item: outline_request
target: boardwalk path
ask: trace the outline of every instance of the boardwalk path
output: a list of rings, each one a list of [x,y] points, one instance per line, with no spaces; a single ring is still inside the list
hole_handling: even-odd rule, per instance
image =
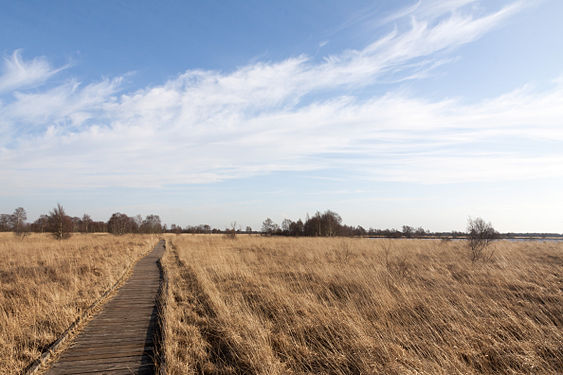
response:
[[[156,319],[157,309],[155,304],[161,277],[157,261],[162,255],[164,251],[164,241],[160,241],[151,253],[146,256],[137,263],[130,278],[120,289],[118,293],[75,339],[73,343],[47,371],[47,375],[74,374],[154,374],[155,370],[154,366],[153,337],[156,330]]]

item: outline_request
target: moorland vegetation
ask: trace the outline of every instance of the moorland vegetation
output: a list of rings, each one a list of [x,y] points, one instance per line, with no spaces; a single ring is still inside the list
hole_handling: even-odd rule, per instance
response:
[[[563,277],[563,242],[495,242],[492,256],[473,261],[467,243],[460,241],[363,239],[355,238],[307,238],[239,236],[234,240],[221,236],[182,235],[169,237],[169,247],[163,262],[169,283],[164,309],[165,365],[170,374],[456,374],[559,374],[563,360],[563,298],[560,288]]]

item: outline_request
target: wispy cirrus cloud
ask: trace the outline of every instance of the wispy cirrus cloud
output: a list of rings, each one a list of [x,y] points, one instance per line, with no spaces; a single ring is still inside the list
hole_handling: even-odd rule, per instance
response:
[[[0,93],[25,88],[32,87],[40,84],[46,81],[52,76],[58,72],[66,68],[66,66],[59,68],[53,68],[45,58],[41,57],[35,58],[29,61],[25,61],[21,55],[21,50],[15,50],[10,57],[4,57],[3,65],[0,76]]]
[[[381,20],[382,24],[388,23],[403,19],[407,17],[413,17],[422,18],[431,21],[446,14],[454,12],[458,12],[469,5],[474,5],[479,2],[476,0],[428,0],[426,1],[419,0],[411,2],[413,3],[395,12]]]
[[[189,70],[163,84],[130,92],[121,90],[121,78],[86,84],[73,81],[38,92],[17,91],[0,108],[0,129],[9,136],[0,141],[0,168],[6,181],[1,188],[9,192],[40,184],[44,187],[156,186],[218,181],[277,171],[337,170],[344,169],[368,180],[437,183],[490,180],[512,180],[563,173],[561,169],[562,152],[541,145],[562,140],[563,88],[559,82],[542,91],[527,87],[471,105],[455,100],[430,101],[395,91],[379,96],[366,97],[356,95],[357,89],[392,78],[417,79],[442,62],[446,52],[476,40],[519,10],[519,2],[485,15],[454,11],[470,2],[454,1],[446,8],[437,1],[433,9],[415,15],[407,29],[398,28],[360,50],[345,51],[317,63],[304,55],[277,62],[254,63],[229,73],[204,70]],[[20,63],[27,67],[39,61],[49,66],[42,58]],[[525,147],[532,141],[545,151]],[[490,139],[503,139],[493,146]],[[403,17],[410,17],[420,6]]]

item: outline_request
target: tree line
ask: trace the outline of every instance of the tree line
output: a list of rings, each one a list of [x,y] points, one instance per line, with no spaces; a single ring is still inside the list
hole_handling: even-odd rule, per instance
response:
[[[290,219],[284,219],[280,225],[276,224],[272,219],[268,218],[262,223],[261,232],[266,235],[291,236],[327,237],[340,236],[364,236],[394,238],[422,238],[430,236],[431,232],[421,227],[416,228],[406,225],[402,226],[402,230],[392,229],[376,229],[372,228],[366,229],[361,226],[351,226],[342,224],[342,219],[339,214],[330,210],[328,210],[322,213],[318,211],[312,216],[307,215],[305,221],[299,219],[295,221]]]
[[[40,215],[38,219],[31,223],[27,223],[27,214],[24,208],[20,207],[16,208],[12,214],[0,214],[0,231],[12,231],[17,235],[24,238],[31,232],[42,233],[52,233],[55,238],[60,239],[69,238],[72,233],[90,233],[105,232],[120,235],[128,233],[161,233],[166,231],[166,226],[162,225],[159,215],[147,215],[144,219],[140,214],[133,217],[118,212],[113,214],[107,222],[93,220],[87,213],[80,217],[72,217],[67,215],[62,205],[59,204],[47,214]]]
[[[458,231],[442,232],[431,232],[422,227],[414,227],[404,224],[401,229],[366,229],[361,226],[350,226],[342,223],[342,217],[336,212],[329,210],[322,212],[317,211],[313,216],[306,215],[305,220],[300,219],[296,220],[284,219],[279,226],[270,218],[264,220],[260,231],[253,231],[249,225],[244,230],[234,222],[228,228],[222,229],[213,228],[207,224],[182,226],[174,224],[169,228],[161,222],[160,216],[155,214],[147,215],[144,219],[141,215],[131,216],[118,212],[112,214],[108,221],[95,221],[87,213],[80,217],[72,217],[67,215],[62,205],[59,204],[47,214],[40,215],[38,219],[31,223],[27,223],[27,214],[24,208],[18,207],[10,214],[0,214],[0,231],[12,231],[17,235],[23,238],[32,232],[50,232],[57,238],[62,239],[67,238],[73,233],[91,233],[104,232],[120,235],[130,233],[156,233],[227,234],[235,235],[239,233],[258,234],[269,236],[286,236],[331,237],[335,236],[397,238],[469,238],[471,231],[470,225],[465,232]],[[498,238],[526,238],[549,237],[563,237],[563,235],[555,233],[506,233],[501,235],[491,227],[487,229],[486,236]],[[479,232],[484,232],[481,227]],[[470,224],[476,224],[470,220]]]

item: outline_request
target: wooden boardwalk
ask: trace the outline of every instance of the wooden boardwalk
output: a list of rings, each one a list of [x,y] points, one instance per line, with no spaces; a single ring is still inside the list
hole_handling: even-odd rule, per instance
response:
[[[75,339],[72,343],[47,371],[47,375],[76,374],[155,374],[154,357],[154,336],[156,332],[157,318],[156,299],[160,285],[161,273],[157,263],[164,251],[164,243],[162,239],[155,247],[153,251],[137,263],[130,278],[119,290],[117,295],[105,305],[101,313],[95,317]]]

